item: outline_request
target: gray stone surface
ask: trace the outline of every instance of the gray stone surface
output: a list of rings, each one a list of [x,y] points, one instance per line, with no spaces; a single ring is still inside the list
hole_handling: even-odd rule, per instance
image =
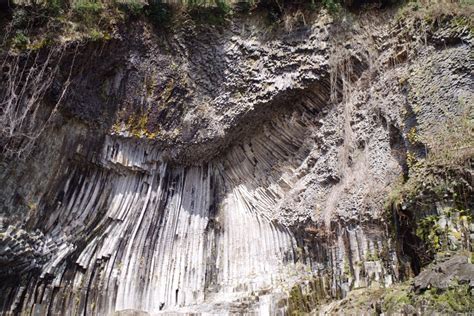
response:
[[[445,290],[457,284],[469,284],[471,287],[474,286],[474,264],[469,262],[469,258],[463,255],[456,255],[443,261],[435,263],[428,267],[423,271],[414,279],[413,284],[415,291],[424,291],[432,288],[436,288]]]
[[[34,262],[34,269],[28,265],[10,273],[30,272],[22,287],[10,280],[1,284],[0,309],[13,312],[35,309],[39,313],[84,313],[89,314],[183,312],[240,312],[284,313],[287,305],[281,303],[295,285],[320,279],[324,293],[331,297],[343,297],[350,289],[375,285],[387,286],[404,278],[394,243],[388,231],[383,206],[386,196],[406,167],[407,131],[415,125],[424,133],[461,109],[461,104],[472,104],[472,46],[463,32],[438,31],[425,43],[425,34],[393,19],[387,12],[374,17],[356,17],[344,30],[324,14],[290,31],[265,26],[259,17],[236,18],[223,28],[186,24],[169,33],[156,32],[150,25],[138,20],[121,33],[122,38],[100,46],[89,44],[79,54],[70,93],[56,123],[45,132],[34,154],[27,162],[3,161],[0,178],[6,185],[0,192],[2,228],[17,226],[29,231],[40,228],[42,238],[55,244],[24,262]],[[37,243],[11,242],[9,233],[0,243],[0,258],[13,251],[20,257]],[[437,44],[441,38],[463,38],[449,41],[442,48]],[[21,238],[26,239],[33,233],[24,233]]]

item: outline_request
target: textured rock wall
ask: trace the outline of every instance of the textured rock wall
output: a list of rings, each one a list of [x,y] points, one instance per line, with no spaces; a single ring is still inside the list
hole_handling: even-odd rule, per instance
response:
[[[70,172],[56,199],[56,209],[38,224],[59,247],[48,263],[43,266],[36,285],[29,290],[45,288],[37,298],[27,290],[22,310],[32,306],[41,313],[75,314],[84,310],[91,313],[108,314],[118,310],[132,309],[153,312],[181,307],[199,309],[191,306],[202,303],[215,293],[234,300],[242,292],[246,294],[264,289],[280,282],[285,283],[285,274],[294,269],[296,242],[287,228],[258,217],[248,199],[242,197],[246,192],[235,189],[223,197],[222,204],[216,201],[223,176],[214,165],[173,168],[158,162],[157,152],[143,150],[135,145],[109,140],[104,149],[104,164],[119,165],[126,168],[109,170],[76,168]],[[258,259],[265,255],[265,260]]]
[[[266,28],[258,17],[236,18],[224,27],[185,25],[171,33],[162,34],[140,20],[121,33],[122,38],[99,46],[93,44],[80,51],[71,89],[56,125],[46,131],[34,155],[26,162],[4,162],[0,175],[7,185],[1,192],[3,234],[0,241],[1,308],[5,313],[44,314],[111,314],[133,310],[149,313],[168,312],[237,312],[284,313],[292,310],[295,291],[322,299],[345,296],[350,289],[377,284],[387,286],[411,274],[406,255],[398,251],[383,206],[386,194],[406,168],[407,131],[414,125],[427,132],[446,115],[458,112],[457,95],[472,101],[471,40],[467,31],[446,26],[431,30],[429,40],[408,21],[395,21],[391,12],[378,12],[367,17],[354,17],[349,28],[322,15],[290,31]],[[442,47],[437,44],[440,38],[463,39]]]

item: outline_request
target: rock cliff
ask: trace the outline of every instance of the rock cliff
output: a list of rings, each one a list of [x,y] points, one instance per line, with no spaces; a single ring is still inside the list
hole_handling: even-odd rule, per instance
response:
[[[129,315],[168,313],[238,313],[287,314],[314,311],[338,312],[333,305],[321,309],[321,303],[344,298],[355,288],[385,288],[409,280],[433,257],[426,245],[436,242],[435,252],[472,251],[472,115],[473,93],[472,28],[456,15],[430,21],[413,13],[402,15],[392,8],[368,10],[335,18],[325,12],[312,13],[290,27],[269,26],[260,14],[236,14],[218,26],[187,21],[172,30],[163,30],[140,18],[120,26],[112,38],[93,42],[76,40],[26,53],[3,53],[2,80],[18,86],[0,88],[4,106],[15,95],[16,104],[38,104],[34,111],[40,132],[25,159],[3,152],[0,168],[0,293],[0,309],[4,314],[61,315]],[[440,131],[440,126],[462,126],[467,119],[463,147],[462,173],[451,176],[459,182],[437,196],[426,188],[424,206],[418,206],[419,196],[396,203],[386,203],[396,189],[417,175],[416,167],[429,158],[430,140],[456,143]],[[470,259],[462,266],[463,280],[474,286],[473,268]],[[414,282],[416,289],[431,282],[427,272]],[[428,223],[449,230],[433,234]],[[48,83],[36,93],[31,83]],[[21,69],[29,69],[30,82]],[[13,142],[1,143],[7,149]]]

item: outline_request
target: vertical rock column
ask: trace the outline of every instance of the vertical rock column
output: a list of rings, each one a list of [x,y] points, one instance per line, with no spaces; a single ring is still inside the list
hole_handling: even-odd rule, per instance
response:
[[[104,157],[100,167],[71,166],[69,176],[64,180],[53,207],[40,223],[45,229],[45,238],[60,245],[51,255],[51,259],[42,267],[40,276],[30,279],[28,287],[17,290],[17,298],[23,302],[22,310],[27,313],[74,315],[81,313],[106,315],[122,310],[138,310],[153,313],[164,311],[212,309],[211,305],[220,302],[230,303],[251,296],[251,292],[272,289],[281,283],[294,261],[295,240],[289,230],[270,221],[263,213],[254,195],[248,187],[226,185],[222,167],[211,163],[193,167],[171,167],[159,161],[159,153],[147,147],[135,148],[136,144],[108,139],[104,151]]]

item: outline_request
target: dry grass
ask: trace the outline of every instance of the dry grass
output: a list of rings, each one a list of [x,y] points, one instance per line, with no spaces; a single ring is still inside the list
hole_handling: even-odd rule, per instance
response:
[[[466,105],[463,110],[461,115],[457,116],[451,116],[444,124],[440,124],[436,127],[427,135],[420,137],[422,143],[426,144],[428,150],[427,163],[446,168],[453,168],[466,165],[470,160],[474,158],[474,108],[470,105]]]
[[[398,14],[398,18],[405,18],[409,16],[414,17],[427,22],[438,22],[447,16],[465,17],[470,20],[471,27],[474,21],[474,5],[471,0],[464,1],[450,0],[451,1],[442,0],[434,2],[435,1],[421,0],[423,1],[410,2],[399,10]]]

